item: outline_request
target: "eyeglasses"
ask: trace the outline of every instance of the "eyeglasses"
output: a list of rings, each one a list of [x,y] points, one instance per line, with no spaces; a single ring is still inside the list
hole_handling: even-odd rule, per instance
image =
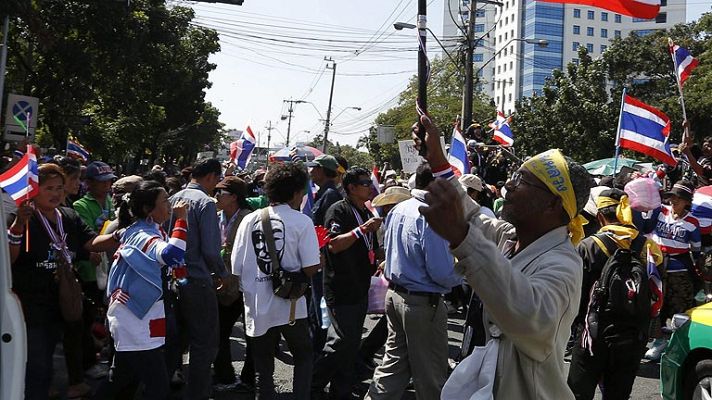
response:
[[[519,171],[515,171],[512,175],[510,179],[507,183],[507,187],[508,186],[512,188],[517,188],[523,181],[527,185],[543,190],[549,193],[552,193],[549,189],[540,185],[533,183],[523,179],[523,174]]]

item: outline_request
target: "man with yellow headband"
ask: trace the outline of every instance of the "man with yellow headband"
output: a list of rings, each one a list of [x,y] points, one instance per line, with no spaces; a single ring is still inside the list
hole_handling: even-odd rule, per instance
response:
[[[631,315],[615,315],[614,307],[603,306],[595,319],[597,323],[595,329],[591,329],[592,321],[588,305],[596,303],[591,301],[593,285],[600,280],[603,271],[618,249],[630,249],[640,261],[637,268],[645,268],[649,252],[658,264],[662,263],[662,253],[655,243],[644,236],[635,228],[627,195],[619,189],[606,189],[600,193],[596,201],[598,221],[602,227],[597,234],[587,237],[576,247],[583,261],[584,275],[580,308],[574,325],[575,340],[568,378],[568,383],[578,400],[593,399],[596,388],[601,382],[605,398],[616,399],[629,399],[640,362],[646,349],[651,316],[647,274],[638,274],[642,282],[637,282],[632,273],[627,281],[628,293],[623,294],[629,299],[641,300],[629,303],[639,305]],[[632,272],[633,264],[621,264],[619,273],[624,275],[623,266],[630,266]]]
[[[556,149],[533,157],[522,166],[505,185],[507,191],[502,211],[503,221],[480,216],[478,205],[470,200],[452,175],[452,171],[440,148],[438,130],[426,115],[421,121],[426,130],[427,158],[435,174],[443,178],[430,184],[425,205],[420,210],[433,230],[449,242],[453,255],[459,260],[455,270],[464,275],[483,303],[483,323],[488,340],[485,347],[479,347],[455,369],[443,389],[441,398],[453,400],[492,395],[496,399],[541,399],[562,400],[575,399],[565,380],[564,352],[574,318],[578,310],[582,278],[582,263],[573,243],[581,237],[581,226],[578,214],[589,197],[590,177],[583,167],[566,158]],[[418,148],[421,141],[415,140]]]

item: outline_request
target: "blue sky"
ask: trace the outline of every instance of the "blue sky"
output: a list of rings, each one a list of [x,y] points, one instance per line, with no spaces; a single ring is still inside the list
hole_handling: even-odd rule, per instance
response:
[[[332,73],[323,57],[331,57],[337,64],[332,111],[333,124],[329,136],[330,140],[353,145],[363,135],[375,116],[395,104],[398,94],[406,87],[409,77],[416,73],[415,31],[395,31],[391,25],[396,21],[414,23],[417,9],[415,0],[371,0],[349,1],[319,0],[245,0],[243,7],[220,4],[194,3],[180,0],[173,3],[192,6],[196,11],[196,24],[216,28],[221,34],[221,52],[210,59],[218,68],[209,75],[213,85],[205,95],[221,112],[220,120],[229,128],[242,129],[249,123],[263,146],[267,144],[267,120],[273,123],[272,144],[285,142],[288,122],[280,119],[286,112],[285,99],[304,100],[310,102],[294,106],[290,142],[305,142],[324,130],[324,123],[320,121],[326,114]],[[444,0],[429,0],[428,25],[437,35],[441,33]],[[710,0],[688,0],[687,21],[697,19],[704,12],[710,10]],[[428,50],[434,52],[438,45],[429,38]],[[360,112],[349,107],[361,107]]]

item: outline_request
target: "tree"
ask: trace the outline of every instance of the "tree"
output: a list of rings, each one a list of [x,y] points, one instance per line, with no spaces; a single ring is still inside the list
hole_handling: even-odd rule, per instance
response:
[[[169,157],[194,154],[204,145],[218,139],[221,126],[217,121],[218,111],[204,101],[204,90],[209,87],[208,74],[216,66],[208,62],[208,57],[219,50],[217,32],[191,25],[194,14],[190,8],[180,7],[167,8],[164,0],[134,0],[128,5],[114,1],[46,0],[19,2],[10,10],[14,16],[10,38],[11,48],[8,66],[8,90],[40,97],[41,107],[39,126],[44,144],[63,148],[68,135],[73,133],[92,151],[95,157],[113,161],[124,161],[127,157],[142,158],[146,156],[153,161],[165,155]],[[92,123],[85,127],[80,122],[89,116]]]
[[[462,113],[462,90],[464,78],[460,70],[447,59],[435,58],[431,64],[431,78],[428,88],[428,113],[437,124],[446,137],[446,141],[450,140],[454,124],[458,115]],[[375,125],[391,125],[395,127],[395,134],[396,140],[410,140],[412,125],[419,120],[415,108],[415,99],[417,95],[417,76],[413,76],[407,88],[399,96],[398,105],[377,116],[375,120]],[[401,168],[399,152],[397,143],[383,144],[378,143],[376,136],[376,130],[374,126],[368,134],[359,140],[359,146],[366,146],[378,165],[387,161],[396,168]],[[473,120],[487,120],[494,116],[495,111],[489,100],[480,92],[473,95]]]
[[[553,147],[560,148],[566,154],[580,161],[586,161],[613,155],[615,130],[618,107],[610,101],[606,88],[606,65],[602,59],[593,60],[582,46],[579,50],[579,65],[571,63],[567,66],[567,74],[555,69],[545,84],[541,94],[523,99],[516,104],[517,112],[513,119],[511,127],[515,135],[515,144],[519,154],[533,155]]]

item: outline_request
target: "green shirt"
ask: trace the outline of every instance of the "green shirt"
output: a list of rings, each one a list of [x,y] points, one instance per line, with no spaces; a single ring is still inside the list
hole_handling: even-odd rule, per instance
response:
[[[257,197],[254,197],[246,198],[246,201],[248,205],[252,210],[256,210],[264,208],[269,206],[269,200],[266,195],[261,195]]]
[[[109,195],[107,195],[103,206],[88,192],[85,196],[73,203],[73,207],[84,223],[94,230],[95,232],[100,233],[105,221],[114,219],[115,215],[113,203]],[[79,275],[82,282],[92,282],[96,281],[96,267],[88,260],[80,260],[75,263]]]

